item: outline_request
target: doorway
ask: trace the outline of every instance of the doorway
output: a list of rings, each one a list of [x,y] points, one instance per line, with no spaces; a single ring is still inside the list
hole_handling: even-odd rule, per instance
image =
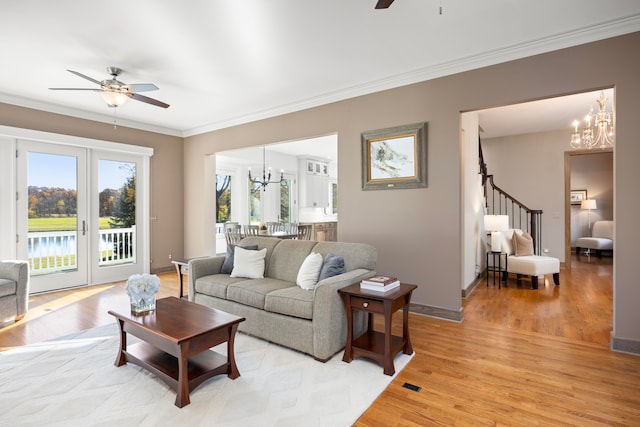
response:
[[[148,270],[145,255],[148,251],[148,234],[143,213],[147,204],[148,158],[142,155],[23,139],[17,139],[16,143],[16,193],[18,197],[15,205],[16,231],[16,258],[29,260],[30,269],[30,294],[124,279],[130,275]]]
[[[613,148],[594,151],[590,150],[570,151],[565,152],[565,201],[565,267],[570,270],[572,259],[571,255],[577,238],[590,235],[590,229],[595,221],[602,220],[613,220],[614,215],[613,202],[614,195],[613,178]],[[585,195],[589,199],[595,200],[597,209],[585,211],[579,203],[572,203],[570,196],[571,192],[578,192]]]

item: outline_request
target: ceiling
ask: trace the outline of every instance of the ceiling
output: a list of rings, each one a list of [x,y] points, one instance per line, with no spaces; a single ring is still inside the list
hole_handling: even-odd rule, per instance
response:
[[[375,0],[334,0],[312,1],[288,0],[193,0],[187,3],[170,0],[110,1],[106,2],[61,0],[4,1],[0,18],[0,53],[4,61],[0,71],[0,102],[107,122],[117,120],[117,124],[179,136],[188,136],[505,61],[640,30],[640,3],[636,0],[541,0],[534,2],[517,2],[510,0],[396,0],[389,9],[374,10]],[[98,93],[87,91],[50,91],[48,87],[92,87],[92,83],[66,71],[70,69],[100,80],[108,78],[106,66],[118,66],[125,71],[118,79],[126,83],[154,83],[160,90],[144,94],[172,105],[166,110],[133,100],[116,109],[108,108]],[[482,126],[494,135],[500,135],[504,120]]]

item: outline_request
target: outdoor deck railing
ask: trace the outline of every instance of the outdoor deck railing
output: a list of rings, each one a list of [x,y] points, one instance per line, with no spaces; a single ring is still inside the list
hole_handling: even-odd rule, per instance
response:
[[[44,274],[77,269],[76,239],[77,231],[28,232],[28,259],[31,275]],[[100,256],[99,265],[104,266],[136,262],[136,233],[135,226],[130,228],[108,229],[99,230],[99,248]]]

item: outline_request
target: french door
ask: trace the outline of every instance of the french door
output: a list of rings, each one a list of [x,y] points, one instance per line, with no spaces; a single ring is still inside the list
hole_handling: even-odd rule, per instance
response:
[[[145,229],[139,207],[144,196],[144,186],[138,186],[140,171],[146,170],[145,157],[82,147],[23,140],[17,140],[16,184],[18,196],[16,209],[17,253],[19,259],[28,259],[30,266],[30,292],[35,293],[124,279],[132,274],[144,272],[140,248],[145,247]]]

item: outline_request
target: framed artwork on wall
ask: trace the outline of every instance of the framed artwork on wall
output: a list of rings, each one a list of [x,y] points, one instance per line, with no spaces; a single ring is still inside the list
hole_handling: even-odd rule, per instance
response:
[[[580,205],[582,201],[587,199],[587,190],[571,190],[570,193],[570,204],[573,205]]]
[[[361,133],[362,153],[362,190],[401,189],[427,187],[427,122],[417,123]]]

